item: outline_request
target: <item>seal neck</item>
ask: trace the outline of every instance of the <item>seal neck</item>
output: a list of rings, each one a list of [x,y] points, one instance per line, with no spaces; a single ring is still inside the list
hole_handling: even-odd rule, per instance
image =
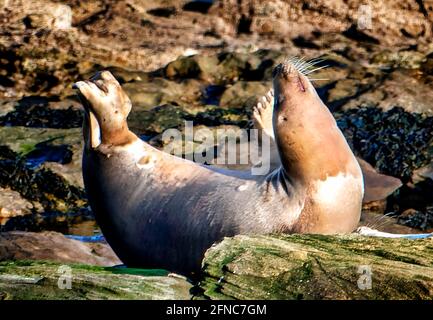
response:
[[[83,123],[83,133],[85,144],[86,149],[96,149],[99,145],[112,146],[123,146],[131,143],[137,140],[137,136],[129,130],[126,120],[119,128],[113,128],[109,126],[100,126],[96,116],[90,111],[86,111]]]
[[[101,143],[105,145],[118,146],[123,146],[133,142],[137,139],[136,135],[130,131],[126,123],[126,121],[123,126],[121,128],[110,130],[102,130],[102,136]]]

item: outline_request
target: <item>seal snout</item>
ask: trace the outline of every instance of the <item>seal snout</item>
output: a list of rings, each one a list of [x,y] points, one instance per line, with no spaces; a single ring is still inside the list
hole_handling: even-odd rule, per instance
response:
[[[286,61],[279,64],[274,68],[273,73],[273,78],[281,87],[290,90],[293,94],[293,88],[298,92],[302,93],[307,91],[308,85],[308,79],[304,77],[303,70],[304,69],[300,68],[299,62],[297,63],[289,59]]]
[[[84,96],[88,100],[92,100],[91,98],[95,99],[96,97],[100,98],[100,97],[108,95],[112,91],[118,87],[119,85],[117,81],[112,74],[108,71],[99,71],[92,77],[89,80],[79,81],[73,84],[71,88],[78,90],[80,94]]]
[[[291,76],[292,72],[295,76],[295,73],[296,69],[292,63],[288,62],[284,62],[279,64],[274,68],[273,73],[273,78],[280,77],[282,76],[287,79]]]

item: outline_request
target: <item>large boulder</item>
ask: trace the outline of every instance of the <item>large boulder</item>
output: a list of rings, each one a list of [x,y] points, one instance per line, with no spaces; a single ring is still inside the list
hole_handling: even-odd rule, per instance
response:
[[[11,260],[39,260],[60,262],[67,263],[76,263],[103,266],[111,266],[121,264],[121,262],[109,246],[105,242],[91,243],[87,243],[67,238],[63,234],[56,232],[39,232],[41,233],[14,231],[12,232],[4,232],[0,233],[0,261]]]

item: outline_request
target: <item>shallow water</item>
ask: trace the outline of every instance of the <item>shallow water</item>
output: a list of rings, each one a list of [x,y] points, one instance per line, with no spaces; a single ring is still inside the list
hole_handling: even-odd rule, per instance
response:
[[[41,231],[54,231],[69,235],[91,237],[96,236],[101,234],[101,231],[90,212],[83,212],[81,213],[71,213],[67,214],[61,213],[46,213],[35,215],[19,216],[10,219],[0,226],[0,231],[11,231],[15,230],[36,232]]]

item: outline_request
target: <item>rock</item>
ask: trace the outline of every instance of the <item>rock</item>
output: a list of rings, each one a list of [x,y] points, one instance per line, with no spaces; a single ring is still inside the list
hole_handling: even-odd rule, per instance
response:
[[[405,70],[401,69],[393,72],[388,77],[380,86],[376,86],[373,90],[367,92],[361,95],[356,99],[344,106],[343,110],[347,110],[361,105],[368,106],[373,105],[379,107],[385,111],[389,110],[396,106],[402,107],[405,111],[413,113],[420,113],[429,116],[433,116],[433,106],[429,101],[433,100],[432,87],[431,83],[418,76],[418,70]]]
[[[214,83],[222,82],[220,78],[224,78],[219,70],[219,65],[220,61],[217,55],[209,55],[211,56],[203,55],[195,55],[197,56],[189,57],[189,59],[195,60],[200,70],[199,77],[205,81],[209,83],[216,82]]]
[[[10,101],[6,100],[1,102],[0,111],[0,118],[11,112],[12,112],[15,110],[16,102],[14,101]]]
[[[45,299],[52,300],[85,300],[116,299],[139,300],[150,299],[160,300],[164,299],[187,300],[191,298],[190,290],[192,286],[183,277],[171,275],[163,270],[154,270],[119,268],[91,266],[76,264],[65,264],[41,261],[2,261],[0,265],[0,295],[2,299],[13,300],[41,300]],[[67,288],[69,279],[71,279],[71,288]]]
[[[433,232],[433,207],[431,206],[426,208],[426,210],[417,210],[412,208],[404,210],[398,217],[398,222],[404,226],[416,228],[425,232]]]
[[[363,202],[366,203],[385,199],[402,185],[401,181],[396,178],[378,173],[369,163],[359,158],[357,158],[359,164],[362,170],[364,178],[364,185],[365,185]]]
[[[359,90],[359,81],[354,79],[343,79],[335,83],[335,87],[328,91],[328,97],[327,102],[332,111],[336,109],[341,105],[348,101],[350,99],[354,97],[358,94]]]
[[[0,261],[13,260],[39,260],[92,265],[105,266],[111,266],[121,264],[121,262],[109,246],[105,242],[101,243],[86,243],[67,238],[60,233],[54,232],[42,232],[38,233],[30,232],[12,231],[14,232],[4,232],[0,233]]]
[[[407,112],[401,108],[396,107],[386,112],[382,112],[379,108],[366,108],[352,109],[345,112],[339,112],[334,114],[337,119],[338,126],[339,126],[355,153],[375,167],[379,172],[399,178],[404,183],[409,182],[413,170],[423,167],[431,162],[431,152],[429,151],[433,143],[431,122],[433,121],[433,117],[426,117],[420,114]]]
[[[168,104],[164,104],[147,111],[133,110],[133,111],[128,122],[129,127],[137,134],[151,137],[161,133],[167,129],[172,128],[177,128],[181,127],[186,119],[188,119],[189,113],[183,110],[179,105]]]
[[[379,44],[380,42],[379,40],[374,37],[369,35],[354,24],[352,24],[347,30],[343,31],[343,35],[350,39],[356,40],[356,41],[374,44]]]
[[[416,228],[425,232],[433,232],[433,205],[423,210],[408,209],[402,212],[398,217],[398,222],[404,226],[410,227],[412,228]]]
[[[408,183],[400,188],[389,197],[388,196],[387,210],[395,216],[400,224],[425,231],[433,230],[433,200],[431,196],[431,190],[433,190],[433,180],[429,179],[425,179],[415,184]]]
[[[425,179],[429,179],[433,181],[433,162],[429,164],[416,170],[414,170],[411,180],[416,184],[425,180]]]
[[[323,299],[404,299],[430,299],[433,292],[433,238],[420,240],[374,238],[358,235],[336,236],[308,235],[275,235],[273,236],[238,236],[226,239],[208,250],[203,261],[203,275],[200,285],[206,298],[217,299],[294,299],[298,300]]]
[[[26,157],[27,164],[33,168],[46,168],[57,174],[71,185],[83,189],[83,184],[81,170],[81,164],[82,150],[83,146],[81,129],[48,129],[17,127],[0,127],[0,141],[20,156]]]
[[[25,17],[24,21],[27,27],[34,28],[47,28],[61,30],[69,30],[72,26],[72,11],[70,7],[66,5],[62,4],[55,3],[50,3],[48,7],[44,6],[44,11],[40,10],[43,8],[32,9],[30,14]]]
[[[250,1],[240,2],[232,0],[223,0],[210,8],[209,14],[221,16],[225,21],[238,29],[243,22],[249,21],[248,32],[271,35],[292,39],[301,36],[308,38],[319,30],[323,33],[344,33],[349,39],[375,44],[379,43],[383,45],[397,45],[402,42],[413,44],[429,41],[431,34],[431,20],[423,13],[422,8],[427,12],[423,3],[419,4],[406,5],[390,0],[385,0],[361,6],[358,2],[349,3],[342,0],[332,1],[320,0],[313,3],[305,0],[298,0],[290,2],[278,0],[264,2],[260,1]],[[310,21],[315,21],[314,27]],[[287,21],[296,22],[288,24]]]
[[[317,75],[313,73],[313,78],[319,78],[336,79],[334,86],[330,88],[325,99],[329,108],[333,111],[346,110],[350,108],[350,106],[355,105],[355,102],[359,96],[366,92],[370,93],[372,89],[378,86],[381,82],[384,76],[383,73],[379,72],[375,69],[371,68],[364,68],[357,65],[351,65],[350,67],[342,69],[346,74],[346,78],[341,78],[343,72],[336,73],[335,71],[329,75],[322,75],[326,70],[321,70]],[[355,106],[358,107],[360,103]],[[381,100],[377,99],[376,102]],[[337,69],[341,70],[341,67]],[[337,68],[331,68],[334,70]]]
[[[242,128],[247,128],[249,121],[249,117],[251,110],[250,108],[240,108],[237,106],[221,108],[216,106],[210,105],[203,110],[195,114],[192,119],[195,124],[201,124],[207,126],[230,125],[234,125],[238,126]],[[247,105],[255,99],[252,97],[247,100]]]
[[[391,69],[396,68],[415,69],[419,69],[423,65],[426,58],[422,53],[414,51],[405,50],[399,51],[395,51],[387,49],[383,51],[376,54],[372,56],[371,62],[376,66],[380,68],[386,68]]]
[[[199,64],[193,59],[188,57],[182,57],[170,63],[169,63],[165,69],[166,76],[169,78],[194,78],[198,76],[201,72]]]
[[[70,6],[63,4],[50,1],[37,0],[30,2],[23,0],[14,0],[12,5],[11,1],[7,1],[8,3],[3,5],[10,11],[14,11],[14,19],[22,21],[26,28],[41,29],[64,30],[69,30],[72,26],[72,10]],[[3,8],[1,4],[0,8]]]
[[[255,81],[264,80],[270,81],[272,79],[271,72],[274,65],[285,57],[284,52],[274,50],[264,49],[256,50],[249,52],[225,52],[215,55],[195,55],[187,57],[181,57],[167,65],[163,72],[169,79],[179,79],[197,78],[211,84],[218,85],[223,85],[230,84],[239,80]]]
[[[57,101],[51,101],[45,97],[30,96],[32,97],[24,97],[14,104],[14,109],[0,117],[0,125],[7,126],[20,126],[64,129],[73,128],[78,128],[82,126],[83,116],[82,106],[76,101],[66,99],[59,102]]]
[[[268,83],[249,81],[238,81],[232,86],[225,90],[221,97],[220,106],[224,108],[230,107],[235,108],[245,108],[252,109],[257,100],[268,92],[271,87],[271,84],[267,82]]]
[[[22,137],[20,142],[20,134],[33,131],[34,134],[37,129],[31,129],[15,127],[2,127],[1,133],[3,134],[7,131],[15,134],[5,139],[5,144],[10,143],[11,148],[4,146],[0,146],[0,186],[4,188],[9,188],[20,193],[22,197],[30,201],[40,203],[44,210],[48,212],[60,212],[64,213],[81,212],[87,203],[83,189],[79,186],[75,186],[69,183],[61,176],[54,173],[41,165],[44,160],[55,160],[51,156],[58,156],[58,154],[39,154],[39,150],[40,144],[30,144],[40,139],[42,140],[54,132],[47,130],[38,136],[30,137]],[[79,166],[74,169],[73,163],[69,169],[77,174],[81,172],[80,163],[75,163]],[[69,137],[59,136],[59,141],[67,141]],[[66,176],[75,176],[70,171]],[[10,149],[18,150],[20,153],[16,153]],[[12,137],[18,138],[14,140],[8,140]],[[52,151],[56,149],[55,144],[51,150]],[[58,133],[56,129],[51,129]],[[24,144],[27,140],[29,144]],[[80,180],[75,182],[79,184]],[[63,161],[60,157],[59,161]]]
[[[175,103],[184,106],[188,109],[197,105],[197,101],[201,94],[201,84],[196,80],[185,80],[180,83],[160,78],[156,78],[148,81],[142,81],[125,83],[123,87],[129,96],[134,107],[131,115],[132,119],[134,116],[134,112],[140,110],[149,110],[155,107],[168,103]]]
[[[13,217],[26,215],[31,214],[34,207],[32,203],[25,199],[21,197],[21,195],[17,192],[9,189],[5,189],[0,187],[0,225],[4,225],[9,219]]]
[[[433,52],[431,53],[429,53],[425,58],[425,62],[424,60],[420,68],[423,73],[427,75],[433,75]]]

